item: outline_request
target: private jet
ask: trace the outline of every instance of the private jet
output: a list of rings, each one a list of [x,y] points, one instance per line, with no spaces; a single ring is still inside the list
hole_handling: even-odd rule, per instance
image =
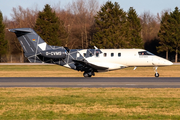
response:
[[[79,71],[84,72],[82,76],[87,77],[95,76],[95,72],[105,72],[130,67],[134,67],[134,71],[137,67],[154,67],[155,69],[155,77],[159,77],[159,73],[157,72],[157,68],[160,66],[168,66],[173,64],[173,63],[163,58],[157,56],[143,49],[98,49],[98,48],[94,46],[94,49],[69,49],[66,47],[52,46],[47,44],[33,29],[29,28],[17,28],[13,29],[9,29],[9,31],[15,33],[23,49],[25,57],[32,63],[50,63],[59,65]]]

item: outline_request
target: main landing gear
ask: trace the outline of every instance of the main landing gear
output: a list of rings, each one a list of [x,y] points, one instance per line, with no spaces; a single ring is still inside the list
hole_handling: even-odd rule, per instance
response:
[[[155,67],[155,77],[159,77],[159,73],[157,72],[157,68],[159,67]]]
[[[91,72],[84,72],[83,75],[85,78],[91,77],[93,75],[94,76],[95,75],[93,71],[89,71]]]

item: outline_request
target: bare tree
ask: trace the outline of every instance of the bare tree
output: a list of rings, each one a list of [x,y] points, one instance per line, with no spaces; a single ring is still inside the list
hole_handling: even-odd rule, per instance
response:
[[[160,27],[160,21],[159,14],[157,14],[157,16],[150,14],[150,12],[145,12],[139,17],[141,18],[142,32],[142,37],[144,41],[144,42],[149,41],[155,38],[157,38],[157,35],[159,31]]]
[[[55,12],[58,14],[59,18],[63,20],[69,34],[69,36],[65,43],[65,47],[66,45],[70,48],[88,48],[89,46],[89,41],[91,38],[90,34],[91,26],[93,25],[94,21],[94,16],[96,13],[98,9],[99,5],[97,0],[75,0],[77,1],[73,1],[67,5],[65,10],[59,10]]]
[[[13,8],[12,11],[12,15],[11,13],[12,19],[11,21],[6,20],[5,22],[6,28],[25,28],[23,27],[33,28],[35,25],[38,13],[38,11],[37,6],[35,9],[31,9],[27,8],[25,9],[21,6],[16,7],[18,8]],[[22,63],[24,60],[24,58],[22,46],[21,48],[20,45],[15,35],[8,32],[6,32],[6,36],[8,37],[9,49],[9,54],[17,54],[21,53],[22,57]]]
[[[141,21],[141,25],[142,29],[141,32],[141,36],[144,42],[144,45],[145,49],[155,54],[159,54],[157,52],[157,46],[159,46],[159,41],[158,34],[160,27],[160,22],[161,18],[159,14],[155,15],[154,15],[149,12],[144,12],[143,15],[142,13],[140,17]]]

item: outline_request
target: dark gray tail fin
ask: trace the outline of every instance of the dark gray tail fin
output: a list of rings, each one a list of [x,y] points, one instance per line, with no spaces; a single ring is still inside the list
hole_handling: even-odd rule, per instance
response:
[[[18,28],[14,29],[9,29],[10,32],[14,32],[16,35],[24,51],[25,55],[25,57],[27,57],[28,58],[30,62],[36,62],[40,63],[42,62],[38,57],[37,55],[41,52],[40,51],[52,50],[52,46],[48,45],[47,44],[33,29],[29,28]]]

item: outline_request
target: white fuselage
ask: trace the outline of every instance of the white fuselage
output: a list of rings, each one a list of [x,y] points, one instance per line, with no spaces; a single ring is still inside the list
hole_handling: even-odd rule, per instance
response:
[[[172,65],[173,63],[165,59],[152,54],[145,50],[143,49],[99,49],[103,52],[100,54],[96,54],[91,57],[86,58],[86,59],[88,62],[98,66],[105,67],[109,68],[108,69],[108,70],[112,70],[119,69],[132,66],[137,67],[142,66],[140,67],[147,66],[154,66],[156,67],[161,66],[165,66]],[[78,52],[83,56],[86,51],[86,50],[82,50]],[[149,53],[147,55],[146,51],[147,52]]]

